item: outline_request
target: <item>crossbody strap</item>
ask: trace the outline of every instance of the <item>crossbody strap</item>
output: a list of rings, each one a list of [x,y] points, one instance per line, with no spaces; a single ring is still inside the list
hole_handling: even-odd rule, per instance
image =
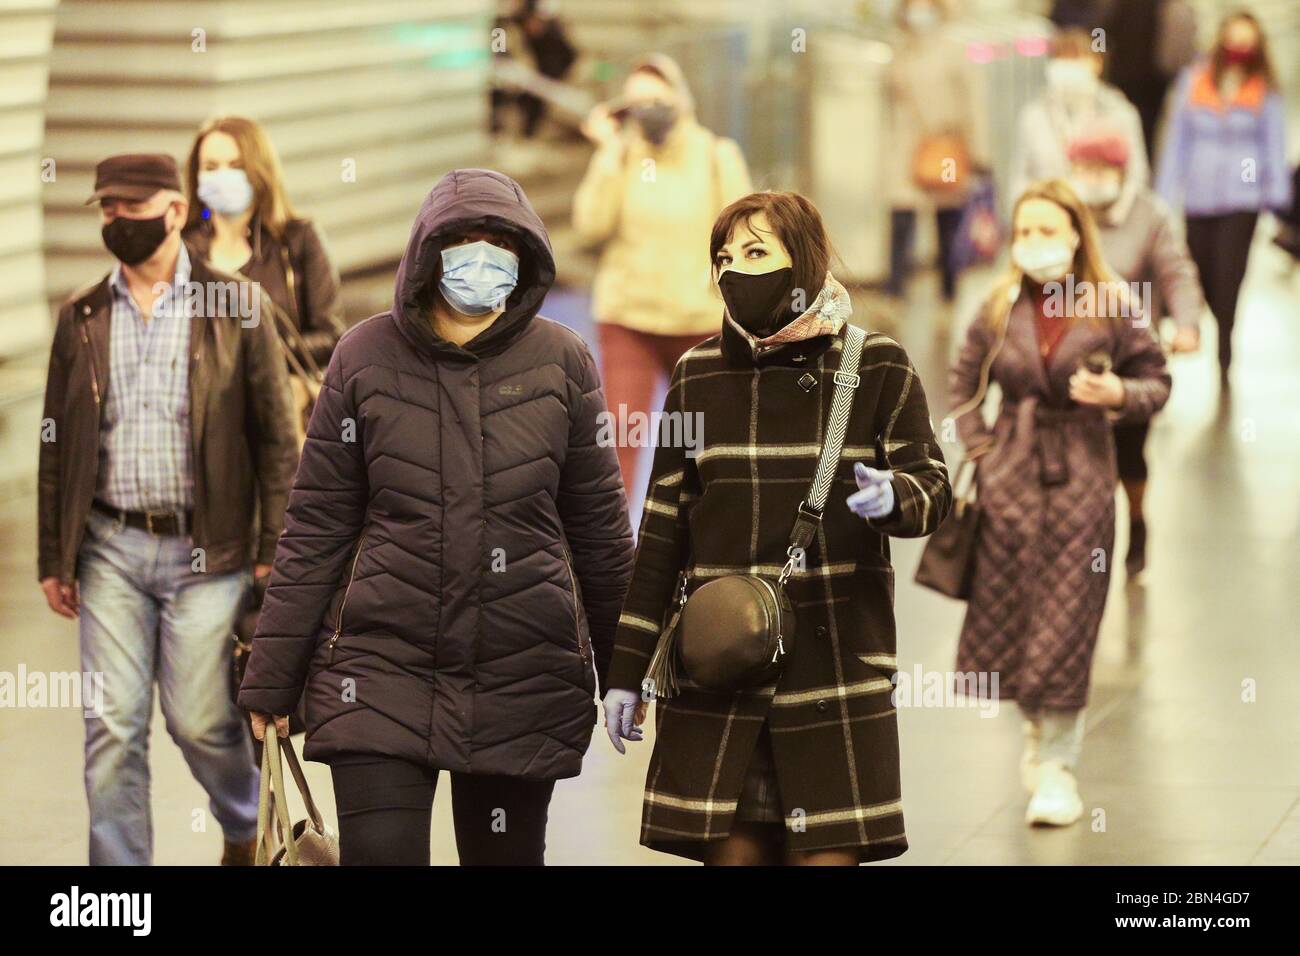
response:
[[[783,585],[793,571],[799,555],[811,544],[818,530],[842,452],[855,393],[861,381],[857,371],[866,333],[851,324],[846,324],[839,366],[834,376],[835,388],[818,465],[808,493],[799,506],[787,553],[788,560],[779,577]]]
[[[800,504],[787,551],[788,560],[780,575],[777,586],[783,588],[803,552],[812,541],[821,522],[822,514],[842,451],[855,391],[861,382],[858,370],[865,332],[846,323],[839,367],[834,376],[835,390],[832,397],[830,413],[815,475],[806,497]],[[650,700],[656,697],[673,697],[678,691],[678,658],[676,644],[679,621],[688,601],[689,572],[684,568],[677,577],[678,600],[670,618],[660,635],[642,683],[643,699]]]
[[[293,266],[287,245],[283,242],[280,246],[281,263],[286,282],[288,298],[293,307],[293,314],[285,313],[281,337],[290,347],[285,349],[292,369],[306,382],[318,384],[323,380],[323,373],[306,345],[298,324],[301,320],[298,301],[296,297],[296,273]],[[295,350],[303,355],[301,362],[294,354]]]

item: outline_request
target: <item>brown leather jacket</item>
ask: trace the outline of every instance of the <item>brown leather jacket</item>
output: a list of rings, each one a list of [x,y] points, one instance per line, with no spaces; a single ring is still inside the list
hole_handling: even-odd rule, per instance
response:
[[[331,260],[319,228],[310,219],[292,219],[286,222],[282,239],[277,239],[255,219],[250,226],[249,241],[253,250],[249,262],[240,269],[242,274],[260,283],[263,289],[301,333],[301,352],[305,350],[321,369],[325,368],[335,345],[346,328],[341,300],[339,275]],[[208,256],[212,235],[211,223],[204,222],[185,230],[183,239],[205,260]]]
[[[297,460],[288,376],[283,352],[270,317],[272,307],[264,294],[258,323],[244,327],[239,317],[220,309],[214,318],[192,318],[189,380],[195,505],[192,532],[194,547],[204,549],[207,573],[223,573],[272,561]],[[86,520],[97,485],[101,414],[109,387],[111,294],[108,277],[74,295],[60,308],[51,353],[43,417],[43,438],[39,460],[39,510],[38,575],[73,582]],[[214,271],[191,249],[191,282],[232,282],[231,277]]]

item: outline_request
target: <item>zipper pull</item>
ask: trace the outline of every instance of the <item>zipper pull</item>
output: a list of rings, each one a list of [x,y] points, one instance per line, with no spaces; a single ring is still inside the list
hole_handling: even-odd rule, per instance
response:
[[[783,640],[781,635],[778,635],[778,641],[777,648],[772,659],[772,663],[776,663],[778,658],[786,653],[783,644]]]
[[[329,655],[328,660],[328,664],[330,665],[334,664],[335,647],[341,636],[341,628],[336,628],[336,629],[328,644]]]

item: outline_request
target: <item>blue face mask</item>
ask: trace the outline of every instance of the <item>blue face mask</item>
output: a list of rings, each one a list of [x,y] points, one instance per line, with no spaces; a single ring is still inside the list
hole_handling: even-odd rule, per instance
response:
[[[443,249],[441,254],[443,273],[439,283],[442,294],[453,308],[465,315],[477,316],[504,309],[506,300],[515,288],[518,280],[519,258],[514,253],[486,241],[477,241]]]
[[[244,170],[231,167],[200,172],[197,190],[198,198],[213,211],[226,216],[238,216],[249,208],[253,199],[253,188]]]

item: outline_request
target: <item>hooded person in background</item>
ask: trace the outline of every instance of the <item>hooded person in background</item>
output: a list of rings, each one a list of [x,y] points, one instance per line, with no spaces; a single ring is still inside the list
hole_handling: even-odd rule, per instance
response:
[[[1191,352],[1199,347],[1199,324],[1205,305],[1198,274],[1175,214],[1149,187],[1127,192],[1122,188],[1130,148],[1124,133],[1099,127],[1071,143],[1068,152],[1072,166],[1070,183],[1093,214],[1104,259],[1119,278],[1152,292],[1147,308],[1153,320],[1149,330],[1156,334],[1155,321],[1167,310],[1177,328],[1171,344],[1173,352]],[[1114,432],[1118,473],[1129,504],[1130,531],[1126,570],[1131,578],[1145,568],[1147,531],[1143,507],[1148,470],[1144,452],[1150,420],[1115,425]]]
[[[610,410],[622,419],[649,415],[657,386],[667,380],[682,352],[717,331],[717,301],[711,291],[707,247],[713,220],[726,205],[752,190],[743,154],[734,141],[715,135],[695,121],[693,100],[679,66],[667,56],[651,54],[634,65],[624,85],[621,103],[597,105],[582,126],[597,149],[574,196],[573,225],[585,241],[604,244],[593,288],[593,307]],[[620,443],[618,451],[623,480],[630,494],[639,497],[638,476],[639,448]]]
[[[556,273],[545,228],[515,181],[489,170],[463,169],[445,175],[424,201],[398,271],[393,309],[363,322],[340,339],[313,414],[239,702],[249,712],[259,739],[272,719],[285,736],[288,717],[306,687],[307,758],[331,764],[339,816],[341,863],[428,865],[431,807],[439,770],[450,770],[457,845],[462,864],[542,864],[547,810],[556,779],[578,775],[597,715],[592,695],[604,682],[632,559],[631,535],[615,452],[597,438],[605,405],[593,358],[576,333],[536,315]],[[494,826],[505,811],[509,827]]]

